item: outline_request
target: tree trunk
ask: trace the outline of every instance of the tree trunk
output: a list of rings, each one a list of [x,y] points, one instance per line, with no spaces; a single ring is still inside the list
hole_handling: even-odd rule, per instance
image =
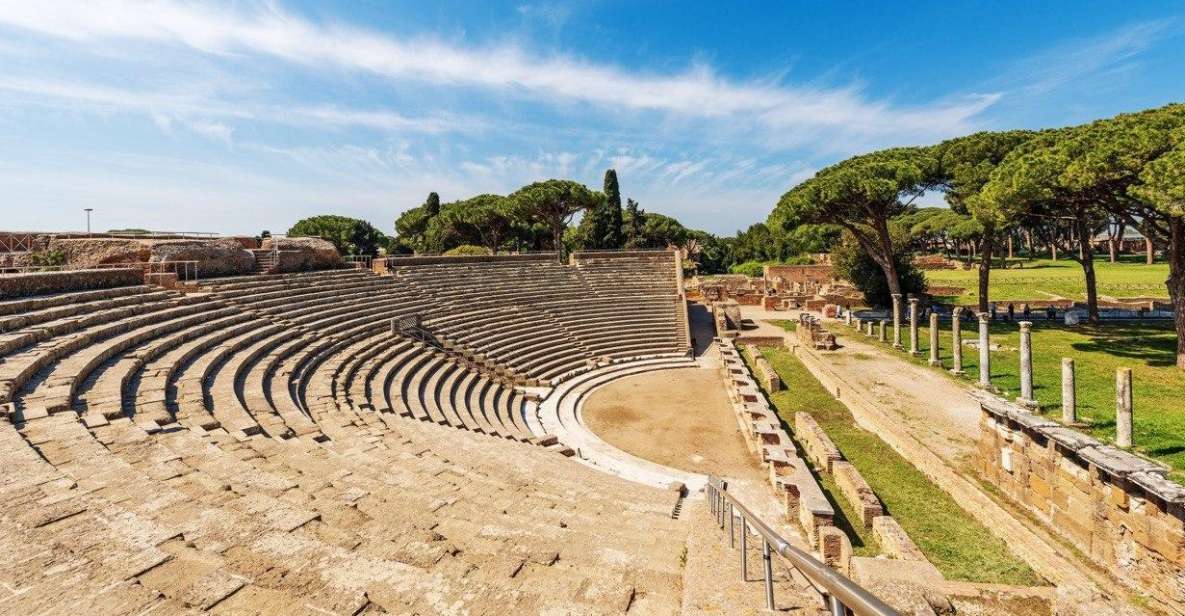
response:
[[[1170,273],[1166,282],[1174,312],[1174,323],[1177,337],[1176,364],[1179,369],[1185,370],[1185,219],[1173,216],[1169,221],[1170,232],[1169,245],[1166,252],[1169,258]]]
[[[986,230],[982,240],[982,246],[979,263],[978,280],[978,308],[981,313],[988,312],[989,296],[989,284],[992,261],[996,239],[994,233],[986,232]]]
[[[1008,233],[1008,259],[1014,259],[1014,241],[1012,233]]]
[[[1078,245],[1079,243],[1080,262],[1084,271],[1085,278],[1088,310],[1088,321],[1093,324],[1098,324],[1099,319],[1096,275],[1093,265],[1093,250],[1091,246],[1090,237],[1087,232],[1085,214],[1080,214],[1076,223]]]
[[[553,247],[557,254],[557,259],[562,265],[564,262],[563,248],[562,239],[564,229],[564,225],[554,225],[553,223],[552,229],[553,243]]]
[[[1051,259],[1055,261],[1057,260],[1057,248],[1056,243],[1050,242]]]
[[[1109,243],[1109,259],[1111,263],[1116,263],[1117,261],[1118,245],[1117,247],[1118,242],[1114,239],[1110,239],[1108,243]]]
[[[1145,242],[1146,260],[1146,265],[1152,265],[1154,261],[1154,246],[1150,238],[1146,238]]]

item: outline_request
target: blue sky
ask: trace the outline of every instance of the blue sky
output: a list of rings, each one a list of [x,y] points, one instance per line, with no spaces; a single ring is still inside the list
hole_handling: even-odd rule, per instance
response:
[[[974,130],[1054,126],[1185,100],[1185,4],[1149,2],[789,2],[769,3],[515,2],[243,1],[224,3],[0,0],[0,229],[77,230],[85,207],[95,207],[95,226],[234,233],[284,230],[302,216],[331,212],[364,218],[389,233],[393,218],[435,190],[447,201],[484,192],[508,192],[528,182],[554,177],[572,178],[598,188],[605,168],[616,167],[624,195],[700,229],[728,233],[764,218],[783,192],[821,167],[859,151],[894,145],[925,144]]]

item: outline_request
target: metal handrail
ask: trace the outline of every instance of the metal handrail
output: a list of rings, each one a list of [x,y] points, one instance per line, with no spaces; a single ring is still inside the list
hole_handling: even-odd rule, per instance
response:
[[[716,517],[717,523],[722,530],[727,520],[731,544],[733,540],[735,519],[740,519],[740,532],[742,577],[747,570],[747,543],[749,531],[755,531],[762,539],[762,550],[766,601],[768,609],[774,609],[774,603],[771,553],[776,553],[785,559],[826,596],[829,610],[832,616],[899,616],[898,612],[847,578],[806,552],[790,544],[727,491],[727,484],[715,476],[710,476],[706,488],[710,510]]]

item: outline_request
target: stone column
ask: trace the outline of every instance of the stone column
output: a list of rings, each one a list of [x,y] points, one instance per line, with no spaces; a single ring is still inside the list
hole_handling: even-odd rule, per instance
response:
[[[1032,323],[1028,321],[1022,321],[1018,323],[1020,330],[1020,396],[1016,399],[1017,403],[1034,411],[1038,406],[1033,393],[1033,373],[1031,343],[1031,329]]]
[[[1118,368],[1116,374],[1116,446],[1129,449],[1132,445],[1133,413],[1132,388],[1132,372],[1130,368]]]
[[[953,356],[951,372],[957,375],[965,374],[962,368],[961,318],[962,307],[954,307],[952,314],[952,350]]]
[[[929,365],[934,366],[941,366],[941,362],[939,358],[939,348],[940,344],[939,337],[939,315],[933,311],[930,315],[930,350]]]
[[[845,317],[846,323],[849,327],[850,326],[852,325],[852,319],[853,317],[851,308],[849,307],[846,311],[846,315]]]
[[[901,316],[901,302],[902,294],[896,293],[892,295],[892,310],[893,332],[893,346],[897,349],[904,349],[901,340],[900,324]]]
[[[886,328],[887,320],[881,319],[879,322],[879,328],[878,335],[879,341],[883,343],[887,341],[886,332]]]
[[[986,389],[991,389],[990,364],[990,347],[989,324],[990,314],[986,312],[978,312],[979,330],[979,385]]]
[[[915,297],[909,297],[910,332],[910,355],[915,356],[919,354],[919,337],[918,308],[919,300]]]
[[[858,331],[862,329],[862,320],[859,318],[855,318],[854,321],[854,328]]]
[[[1062,418],[1064,423],[1069,424],[1073,424],[1077,422],[1076,415],[1076,389],[1074,360],[1070,358],[1062,358],[1061,362],[1062,372]]]

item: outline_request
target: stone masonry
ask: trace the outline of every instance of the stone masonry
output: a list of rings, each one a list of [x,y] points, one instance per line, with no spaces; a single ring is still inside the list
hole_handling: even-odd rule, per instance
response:
[[[1010,499],[1022,505],[1095,562],[1114,573],[1124,583],[1154,599],[1166,612],[1185,615],[1185,488],[1166,478],[1166,469],[1143,458],[1105,444],[1072,429],[1029,413],[1026,409],[993,395],[976,393],[981,405],[981,427],[977,461],[978,472]]]

